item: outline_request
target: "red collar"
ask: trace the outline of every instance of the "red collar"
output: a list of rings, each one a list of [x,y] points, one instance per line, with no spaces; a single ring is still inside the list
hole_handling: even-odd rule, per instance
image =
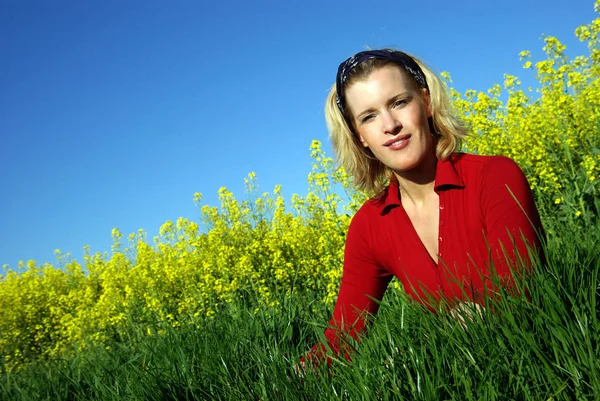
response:
[[[459,154],[454,154],[448,159],[442,161],[438,159],[436,166],[436,173],[434,189],[437,192],[448,189],[455,188],[464,188],[464,182],[456,170],[454,164],[461,156],[460,152]],[[398,187],[398,181],[395,175],[393,173],[389,184],[382,194],[382,213],[386,210],[388,206],[395,206],[401,204]]]

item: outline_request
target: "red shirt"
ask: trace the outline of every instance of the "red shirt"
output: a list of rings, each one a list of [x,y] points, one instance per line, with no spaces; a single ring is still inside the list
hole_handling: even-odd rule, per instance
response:
[[[521,257],[528,257],[527,244],[540,252],[540,243],[537,232],[543,233],[538,213],[526,177],[515,162],[504,156],[481,156],[457,153],[445,161],[438,161],[434,188],[439,197],[439,209],[438,264],[432,259],[420,239],[400,201],[398,183],[394,177],[381,195],[366,202],[353,218],[347,234],[342,281],[330,326],[345,330],[351,329],[353,336],[364,329],[363,312],[376,313],[378,305],[372,299],[381,300],[391,279],[395,276],[401,281],[406,292],[421,303],[427,292],[435,299],[473,299],[473,294],[483,292],[484,286],[492,289],[489,270],[490,259],[500,279],[511,281],[510,271],[515,262],[515,247]],[[337,330],[329,329],[324,332],[332,348],[337,352],[339,342]]]

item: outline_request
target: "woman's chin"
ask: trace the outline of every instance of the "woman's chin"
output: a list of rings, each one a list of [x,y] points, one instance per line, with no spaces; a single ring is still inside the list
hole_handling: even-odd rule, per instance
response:
[[[417,158],[407,158],[400,161],[396,161],[387,166],[390,168],[390,169],[399,174],[409,172],[417,168],[420,164],[420,160]]]

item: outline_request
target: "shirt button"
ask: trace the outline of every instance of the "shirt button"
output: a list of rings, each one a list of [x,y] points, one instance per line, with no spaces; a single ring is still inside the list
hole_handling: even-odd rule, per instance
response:
[[[439,239],[440,243],[442,241],[442,237],[440,235]]]
[[[439,208],[440,210],[444,210],[444,205],[440,205]]]

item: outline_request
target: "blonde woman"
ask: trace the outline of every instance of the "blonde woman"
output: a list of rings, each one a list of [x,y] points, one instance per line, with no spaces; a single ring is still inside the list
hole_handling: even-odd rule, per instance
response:
[[[433,308],[432,302],[443,300],[456,308],[467,303],[483,304],[483,294],[493,289],[491,278],[495,273],[503,283],[511,285],[512,272],[519,264],[527,266],[530,250],[541,253],[538,235],[542,233],[542,226],[526,177],[515,162],[504,156],[482,156],[458,153],[467,130],[453,114],[443,82],[419,60],[400,51],[385,49],[357,53],[339,65],[336,81],[327,99],[325,110],[326,119],[337,160],[354,179],[357,186],[374,194],[353,217],[347,236],[342,280],[332,319],[326,337],[333,351],[340,352],[339,331],[345,331],[354,336],[363,331],[365,313],[375,313],[391,279],[397,277],[409,295]],[[325,348],[318,344],[308,356],[320,355]]]

